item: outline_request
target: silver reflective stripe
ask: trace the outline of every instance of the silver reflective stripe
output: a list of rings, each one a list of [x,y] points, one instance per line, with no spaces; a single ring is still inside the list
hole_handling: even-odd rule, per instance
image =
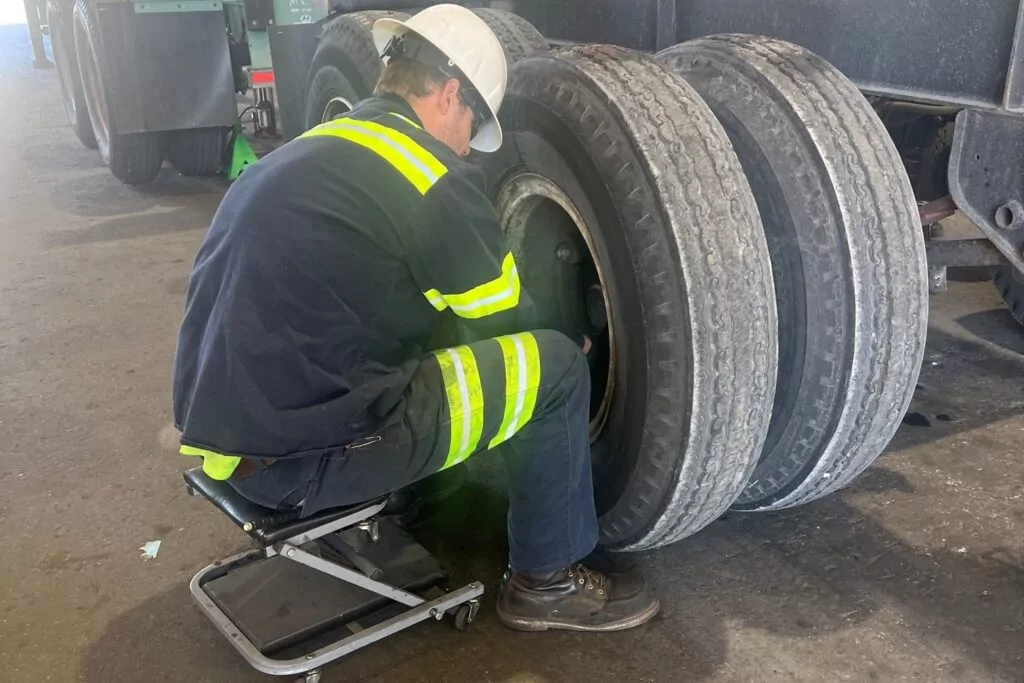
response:
[[[509,439],[516,433],[524,407],[527,389],[528,374],[524,347],[518,335],[513,335],[509,338],[513,343],[516,349],[516,358],[518,369],[518,389],[513,417],[507,428],[502,440],[504,441]]]
[[[460,356],[452,349],[447,349],[447,353],[452,361],[456,374],[461,403],[463,409],[462,414],[463,429],[462,430],[462,439],[459,452],[464,454],[468,450],[471,427],[472,407],[464,369]]]

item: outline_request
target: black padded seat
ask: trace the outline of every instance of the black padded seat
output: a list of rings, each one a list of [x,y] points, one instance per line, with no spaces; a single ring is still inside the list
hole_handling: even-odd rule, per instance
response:
[[[223,512],[242,530],[265,546],[274,544],[382,502],[383,497],[352,506],[326,509],[306,518],[300,518],[298,509],[283,511],[264,507],[250,501],[237,492],[228,482],[215,480],[205,475],[200,466],[184,472],[184,479],[190,490],[203,496]]]

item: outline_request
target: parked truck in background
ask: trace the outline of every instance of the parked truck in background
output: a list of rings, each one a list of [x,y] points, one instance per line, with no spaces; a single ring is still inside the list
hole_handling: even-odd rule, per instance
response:
[[[760,512],[804,504],[843,487],[875,460],[894,433],[913,393],[924,349],[928,293],[944,290],[947,267],[987,266],[1014,317],[1024,325],[1024,5],[1018,0],[860,0],[516,0],[469,4],[500,36],[511,67],[510,89],[501,116],[507,142],[499,152],[479,160],[523,278],[545,316],[593,336],[591,431],[603,546],[624,551],[655,547],[692,534],[729,509]],[[381,68],[369,31],[376,18],[414,13],[428,3],[392,0],[48,0],[49,25],[68,118],[82,144],[96,148],[113,174],[129,185],[153,181],[166,159],[184,175],[213,175],[246,162],[244,141],[283,142],[343,113],[371,92]],[[958,209],[978,228],[974,238],[943,239],[933,225]]]

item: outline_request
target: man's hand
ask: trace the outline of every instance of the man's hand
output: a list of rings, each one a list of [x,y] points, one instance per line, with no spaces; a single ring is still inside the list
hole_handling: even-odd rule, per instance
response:
[[[583,343],[582,350],[585,355],[588,354],[592,346],[592,342],[589,336],[583,334]]]

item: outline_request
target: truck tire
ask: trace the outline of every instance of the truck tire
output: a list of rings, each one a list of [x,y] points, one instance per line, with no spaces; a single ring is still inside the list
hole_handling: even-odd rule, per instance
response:
[[[97,145],[86,106],[74,41],[73,4],[63,0],[50,0],[47,4],[47,17],[54,60],[57,69],[63,103],[71,126],[76,136],[85,147],[95,149]]]
[[[479,8],[473,10],[492,30],[498,38],[504,49],[508,66],[522,59],[546,52],[549,48],[549,43],[535,27],[525,19],[513,13],[495,9]]]
[[[126,184],[133,185],[148,182],[156,178],[163,160],[161,136],[156,133],[119,134],[113,119],[104,80],[105,71],[99,33],[93,9],[89,0],[76,0],[74,11],[74,36],[86,106],[101,157],[113,175]]]
[[[994,283],[1011,313],[1018,323],[1024,326],[1024,276],[1018,274],[1014,268],[1008,267],[995,269]]]
[[[320,36],[308,74],[305,112],[306,130],[344,113],[359,101],[371,95],[382,70],[382,63],[373,40],[371,31],[375,20],[386,17],[404,20],[410,16],[402,12],[384,11],[361,11],[339,16],[326,23]]]
[[[744,487],[767,433],[777,362],[776,318],[769,254],[753,197],[722,127],[688,84],[645,55],[609,46],[583,46],[522,60],[511,69],[509,87],[500,114],[506,144],[482,161],[526,290],[533,295],[543,326],[592,335],[592,451],[602,547],[613,550],[644,550],[673,542],[701,529],[725,511]]]
[[[898,153],[873,109],[853,84],[828,63],[803,48],[776,39],[727,34],[690,41],[660,52],[657,58],[683,75],[708,103],[726,129],[757,198],[771,253],[779,318],[779,376],[770,431],[758,464],[735,508],[742,510],[774,510],[807,503],[847,485],[877,458],[897,430],[914,391],[925,348],[928,299],[925,247],[913,190]]]
[[[217,175],[221,169],[224,155],[231,133],[231,128],[214,127],[188,130],[171,131],[165,134],[164,146],[168,160],[182,175],[193,177],[207,177]]]

